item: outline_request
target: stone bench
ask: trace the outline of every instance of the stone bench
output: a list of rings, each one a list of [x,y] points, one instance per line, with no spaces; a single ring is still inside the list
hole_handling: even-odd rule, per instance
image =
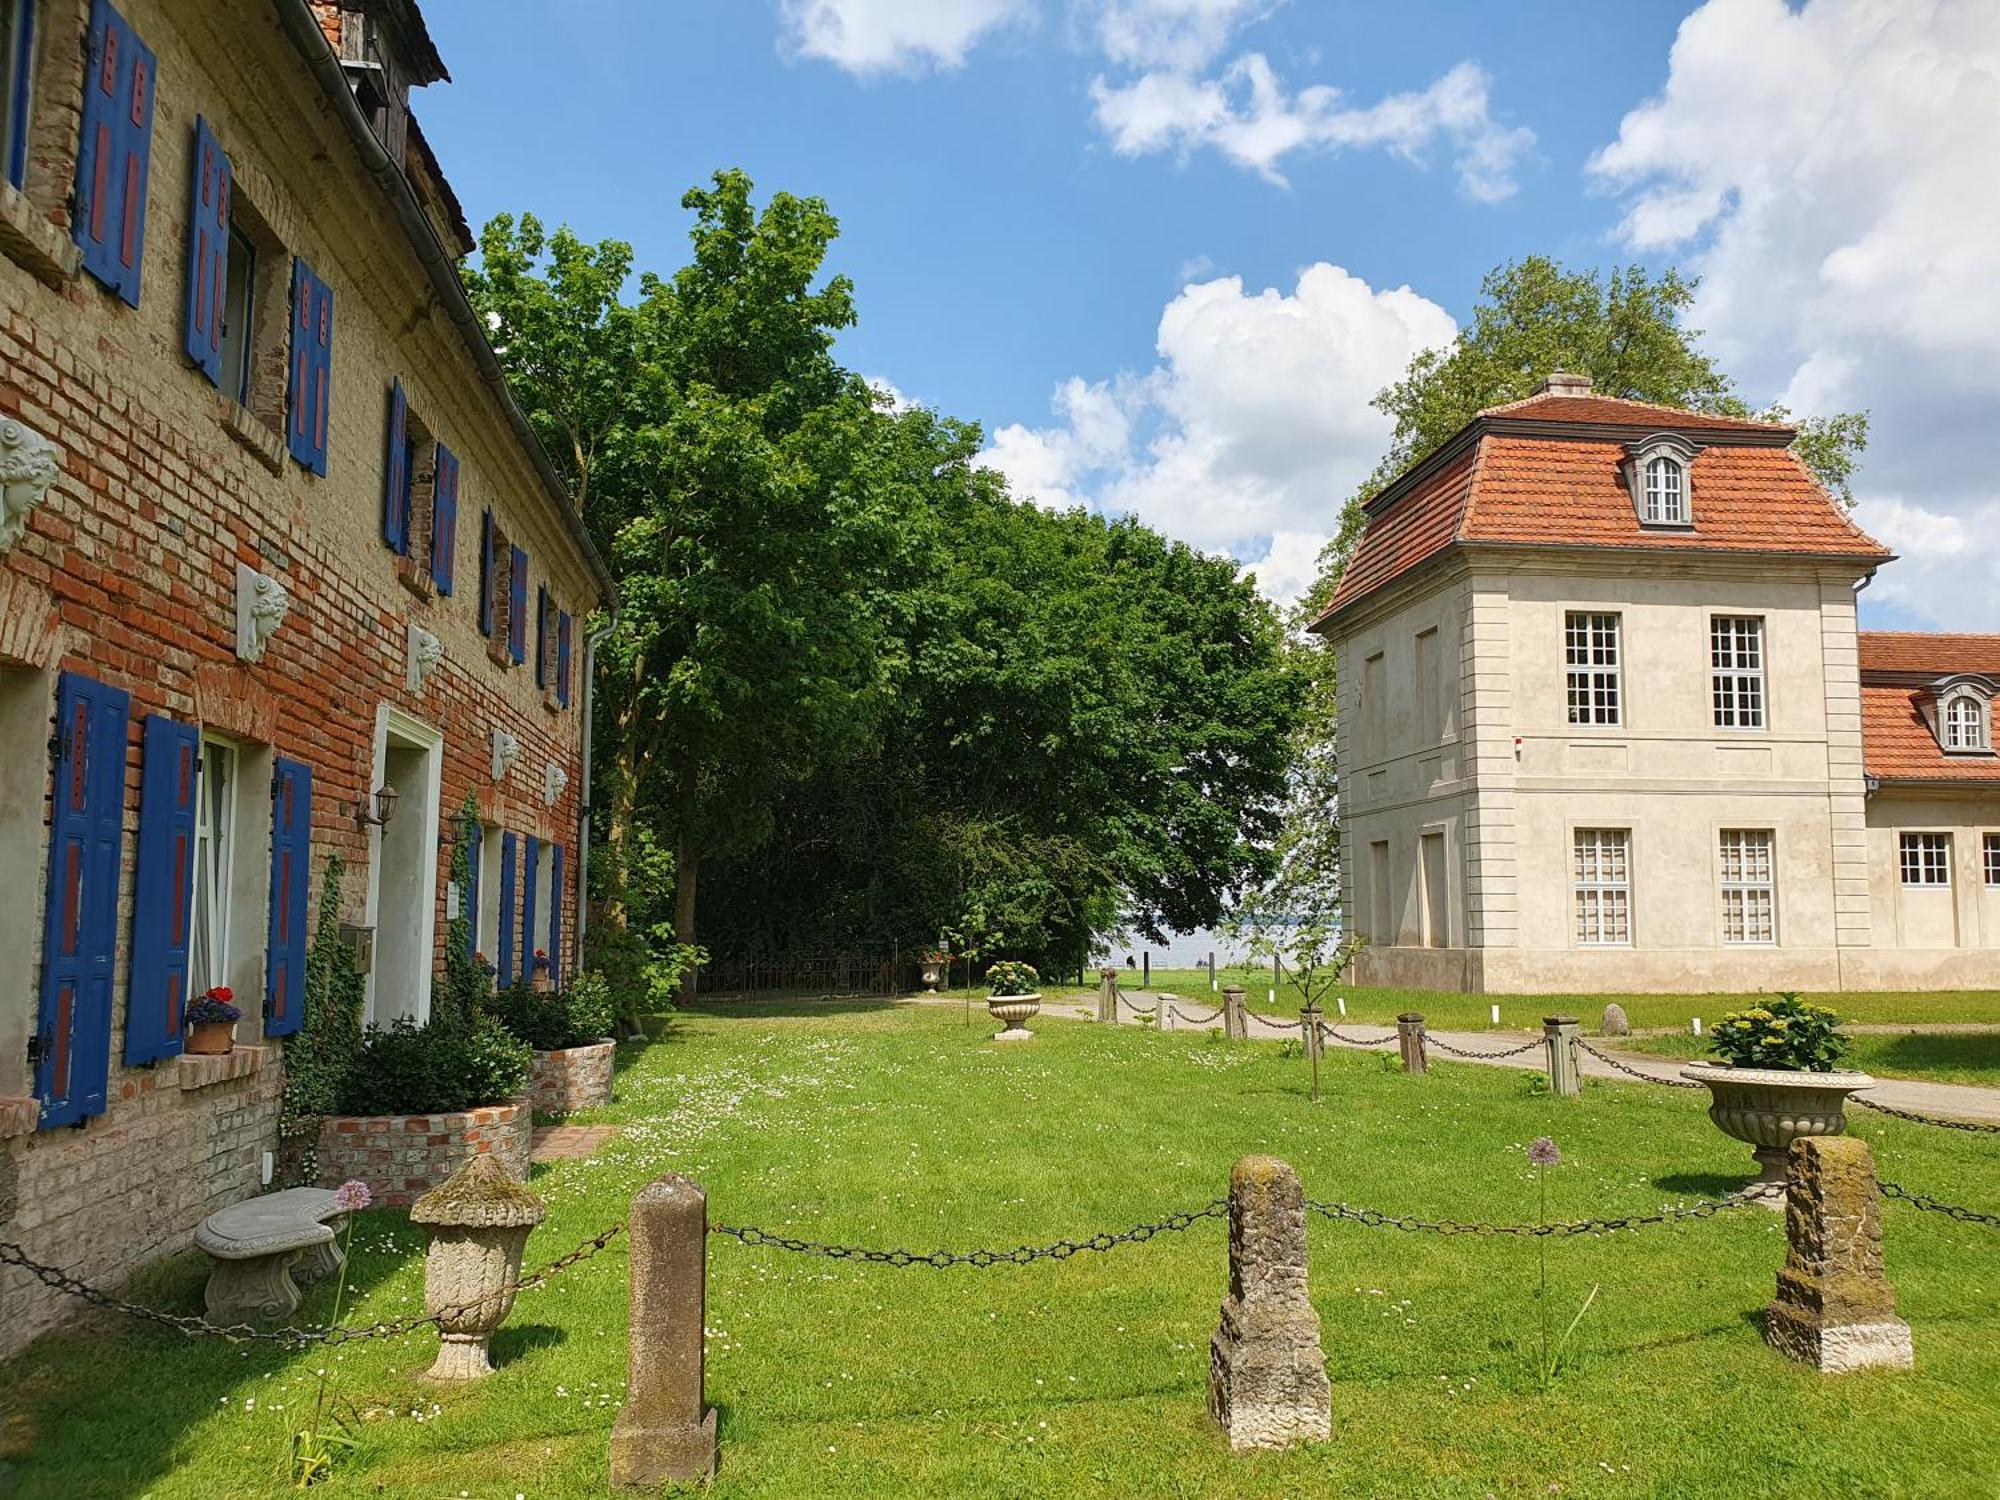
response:
[[[283,1321],[294,1315],[301,1301],[300,1287],[338,1272],[343,1259],[335,1234],[346,1216],[336,1207],[334,1191],[317,1188],[294,1188],[245,1200],[206,1217],[196,1231],[195,1244],[215,1261],[204,1295],[209,1320],[222,1324]]]

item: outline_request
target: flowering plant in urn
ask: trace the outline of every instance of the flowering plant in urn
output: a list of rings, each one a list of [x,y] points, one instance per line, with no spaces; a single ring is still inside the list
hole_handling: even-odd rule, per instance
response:
[[[1025,1039],[1032,1035],[1023,1023],[1038,1013],[1040,996],[1035,988],[1039,977],[1034,967],[1022,961],[1002,961],[991,966],[987,974],[989,1014],[1004,1024],[1003,1030],[995,1035],[995,1040],[1010,1041]]]

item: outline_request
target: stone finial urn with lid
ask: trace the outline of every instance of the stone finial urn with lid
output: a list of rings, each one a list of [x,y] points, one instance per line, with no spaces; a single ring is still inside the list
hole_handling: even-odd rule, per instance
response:
[[[487,1343],[511,1310],[515,1298],[526,1239],[546,1213],[542,1201],[517,1182],[495,1155],[477,1155],[444,1183],[418,1199],[410,1211],[411,1222],[424,1225],[429,1238],[425,1266],[425,1313],[439,1317],[441,1349],[426,1378],[441,1380],[473,1380],[492,1373]]]

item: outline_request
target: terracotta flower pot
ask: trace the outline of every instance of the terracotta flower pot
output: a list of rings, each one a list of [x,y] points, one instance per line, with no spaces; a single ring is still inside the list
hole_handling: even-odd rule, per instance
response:
[[[1782,1209],[1787,1175],[1787,1151],[1793,1139],[1844,1134],[1846,1096],[1873,1086],[1875,1080],[1865,1073],[1845,1071],[1796,1071],[1739,1067],[1715,1063],[1696,1063],[1682,1069],[1682,1077],[1708,1086],[1711,1095],[1710,1118],[1723,1132],[1751,1146],[1761,1172],[1752,1190],[1769,1208]]]
[[[189,1029],[184,1045],[185,1053],[200,1055],[223,1055],[233,1051],[235,1023],[225,1021],[195,1022]]]
[[[1004,1029],[994,1036],[995,1041],[1016,1041],[1030,1038],[1032,1034],[1023,1024],[1039,1012],[1041,998],[1038,992],[1024,995],[1008,996],[990,996],[987,1001],[988,1012],[994,1019],[1003,1023]]]

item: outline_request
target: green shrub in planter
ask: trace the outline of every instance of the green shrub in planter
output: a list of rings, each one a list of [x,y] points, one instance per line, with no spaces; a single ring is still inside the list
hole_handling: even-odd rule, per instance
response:
[[[1001,961],[992,965],[987,972],[986,980],[991,996],[1000,998],[1029,995],[1035,993],[1039,979],[1038,971],[1031,965],[1022,961]]]
[[[490,1015],[445,1013],[422,1027],[405,1017],[386,1029],[370,1028],[364,1036],[360,1053],[341,1090],[337,1112],[354,1115],[446,1113],[505,1102],[524,1090],[531,1062],[530,1049]]]
[[[594,972],[578,976],[563,993],[545,992],[520,984],[500,991],[485,1002],[493,1015],[510,1034],[537,1050],[548,1051],[588,1045],[608,1038],[612,1034],[613,1010],[609,986],[602,975]]]
[[[1712,1034],[1710,1050],[1733,1066],[1794,1071],[1830,1071],[1836,1069],[1848,1043],[1837,1033],[1838,1016],[1831,1008],[1802,1001],[1796,994],[1785,992],[1765,1005],[1727,1014]]]

